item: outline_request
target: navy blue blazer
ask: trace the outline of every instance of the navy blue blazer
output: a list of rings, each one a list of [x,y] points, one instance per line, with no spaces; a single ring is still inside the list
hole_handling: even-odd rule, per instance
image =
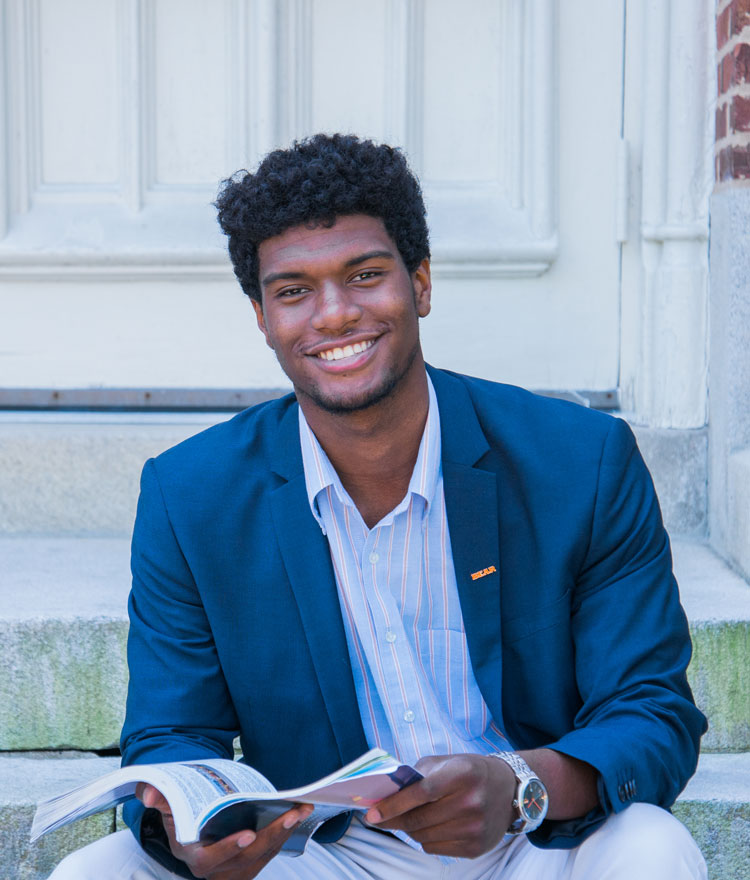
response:
[[[444,487],[457,582],[474,674],[490,711],[518,750],[546,746],[591,763],[599,772],[600,807],[579,821],[545,822],[531,838],[538,846],[575,846],[609,814],[636,800],[669,807],[694,771],[705,720],[694,705],[685,674],[692,647],[672,572],[670,549],[650,476],[625,421],[562,401],[542,398],[520,389],[429,368],[440,409]],[[251,409],[188,440],[145,464],[133,540],[129,646],[130,685],[122,740],[123,764],[232,756],[232,738],[239,732],[245,759],[281,789],[303,784],[329,773],[366,751],[327,541],[309,510],[299,441],[296,399],[290,395]],[[143,807],[133,802],[125,815],[137,835]],[[336,839],[346,824],[324,828],[323,839]],[[495,572],[473,581],[470,573],[494,566]]]

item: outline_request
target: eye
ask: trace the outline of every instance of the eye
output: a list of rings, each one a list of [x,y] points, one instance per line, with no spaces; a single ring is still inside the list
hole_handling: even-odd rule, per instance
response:
[[[294,298],[304,294],[307,290],[307,288],[301,287],[291,287],[287,288],[283,288],[276,292],[275,296],[278,298]]]
[[[366,270],[363,270],[359,272],[354,276],[352,280],[356,282],[369,281],[381,276],[383,273],[381,270],[370,269]]]

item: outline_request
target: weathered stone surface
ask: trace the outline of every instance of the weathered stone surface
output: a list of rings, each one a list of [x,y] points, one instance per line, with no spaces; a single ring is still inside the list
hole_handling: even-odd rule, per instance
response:
[[[750,586],[706,546],[677,540],[674,544],[675,569],[684,605],[690,621],[694,652],[688,673],[697,703],[709,720],[709,730],[703,741],[703,748],[708,751],[737,751],[750,749],[750,606]]]
[[[750,579],[750,447],[731,454],[728,463],[729,507],[728,550],[731,558],[746,577]]]
[[[702,755],[698,771],[675,806],[674,813],[688,828],[704,854],[708,865],[709,880],[750,879],[750,754]]]
[[[105,759],[93,757],[65,757],[61,755],[26,757],[0,755],[0,858],[3,869],[2,876],[8,880],[41,880],[48,877],[55,865],[68,853],[113,831],[115,823],[114,809],[76,822],[49,834],[32,844],[29,839],[31,825],[38,801],[72,788],[113,769],[119,764],[118,759]]]
[[[711,197],[710,276],[710,368],[709,372],[710,488],[710,531],[712,543],[724,554],[736,557],[731,545],[735,511],[734,503],[742,500],[735,494],[729,470],[731,457],[740,450],[750,447],[750,298],[748,294],[750,275],[750,188],[737,186],[716,189]],[[745,548],[750,542],[750,536],[745,532]],[[744,505],[750,504],[750,497],[744,495]],[[745,572],[750,576],[750,569],[743,564]]]
[[[732,623],[699,623],[691,626],[694,651],[688,675],[696,702],[709,720],[709,729],[703,740],[704,749],[714,751],[727,751],[750,748],[750,638],[750,622],[744,621]]]
[[[0,617],[0,750],[61,748],[102,749],[117,742],[123,718],[127,675],[125,652],[127,629],[126,601],[129,588],[128,540],[102,539],[67,539],[0,538],[0,593],[4,596]]]
[[[126,623],[98,618],[88,619],[30,621],[4,625],[0,631],[3,648],[0,664],[0,741],[4,749],[51,748],[106,748],[118,742],[124,714],[124,699],[127,683],[125,647],[127,632]]]
[[[132,528],[142,467],[146,459],[227,416],[220,414],[215,416],[121,415],[98,416],[88,412],[78,417],[74,414],[41,414],[23,421],[20,415],[14,415],[15,421],[0,418],[0,534],[128,535]]]
[[[661,429],[632,425],[640,450],[653,478],[666,526],[670,534],[700,538],[705,535],[707,526],[707,429],[683,430]]]
[[[42,414],[30,415],[0,414],[0,534],[128,535],[132,527],[143,461],[214,423],[230,417],[226,414]],[[639,446],[652,473],[668,528],[673,535],[704,536],[706,529],[707,505],[707,430],[671,430],[655,429],[634,425]]]

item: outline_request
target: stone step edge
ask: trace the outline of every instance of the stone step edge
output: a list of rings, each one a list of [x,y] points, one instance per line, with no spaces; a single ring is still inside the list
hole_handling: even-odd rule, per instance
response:
[[[56,616],[64,618],[101,614],[110,615],[116,619],[126,619],[126,604],[130,583],[129,537],[0,535],[0,557],[3,561],[0,577],[0,586],[5,594],[13,597],[13,603],[7,602],[0,613],[0,621]],[[680,586],[681,598],[690,622],[697,627],[710,623],[750,621],[750,585],[704,542],[677,538],[672,541],[675,573]],[[67,600],[70,595],[75,597],[74,604]]]
[[[0,752],[0,808],[10,805],[33,806],[41,799],[53,796],[98,777],[119,767],[120,758],[116,756],[101,757],[93,753],[64,751]],[[703,753],[700,757],[697,771],[679,797],[678,802],[706,802],[744,804],[750,805],[750,751],[730,753]]]

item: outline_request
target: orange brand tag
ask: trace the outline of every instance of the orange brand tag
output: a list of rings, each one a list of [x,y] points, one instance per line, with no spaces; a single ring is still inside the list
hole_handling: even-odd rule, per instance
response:
[[[496,567],[493,565],[478,571],[471,573],[472,580],[476,580],[480,578],[496,572]]]

